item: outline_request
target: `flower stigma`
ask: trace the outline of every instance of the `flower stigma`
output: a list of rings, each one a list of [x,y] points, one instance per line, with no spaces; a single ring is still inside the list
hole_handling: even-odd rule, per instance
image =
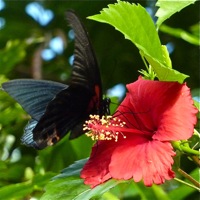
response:
[[[123,128],[126,123],[120,120],[119,118],[110,116],[102,116],[101,119],[99,115],[90,115],[90,120],[87,120],[83,126],[83,131],[89,131],[85,133],[89,138],[90,136],[92,140],[110,140],[114,139],[116,143],[118,140],[119,134],[121,134],[125,140],[126,136],[120,131],[120,128]]]

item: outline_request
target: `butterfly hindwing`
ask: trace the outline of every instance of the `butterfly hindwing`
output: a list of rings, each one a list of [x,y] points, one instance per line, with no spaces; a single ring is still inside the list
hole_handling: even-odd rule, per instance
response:
[[[55,96],[58,93],[62,90],[68,87],[67,85],[51,81],[40,80],[26,79],[15,79],[17,80],[12,80],[8,82],[6,82],[2,84],[2,88],[20,104],[23,108],[33,119],[38,120],[39,120],[44,113],[47,105]]]
[[[21,139],[22,143],[23,143],[28,146],[33,146],[31,147],[37,148],[37,145],[33,139],[33,132],[32,132],[41,117],[45,112],[46,108],[48,104],[55,96],[58,93],[62,90],[68,88],[68,86],[67,85],[51,81],[40,80],[26,79],[16,79],[2,84],[2,88],[20,104],[23,108],[32,118],[25,128],[24,133]]]
[[[36,125],[37,125],[38,121],[33,119],[32,118],[26,126],[24,130],[24,133],[22,137],[21,138],[22,143],[28,146],[33,147],[37,149],[38,149],[37,144],[34,140],[33,137],[33,132],[32,132]]]
[[[57,142],[66,135],[66,133],[72,129],[78,124],[79,124],[81,120],[86,118],[90,114],[86,112],[88,104],[90,100],[91,96],[88,90],[79,86],[71,85],[66,89],[57,94],[55,98],[48,104],[45,114],[42,116],[37,125],[33,131],[34,139],[38,145],[38,148],[43,148],[46,146],[52,145]],[[80,135],[84,132],[82,131],[78,134]]]

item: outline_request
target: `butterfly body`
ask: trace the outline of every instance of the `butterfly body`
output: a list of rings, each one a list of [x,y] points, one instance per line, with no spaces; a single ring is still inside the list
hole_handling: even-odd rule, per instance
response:
[[[67,19],[74,31],[75,35],[75,41],[74,60],[72,74],[69,86],[67,85],[51,81],[43,81],[28,79],[17,79],[2,84],[3,89],[22,105],[25,111],[29,113],[32,118],[25,128],[24,133],[21,140],[25,145],[33,147],[37,149],[41,149],[54,144],[61,140],[69,131],[71,131],[69,139],[73,139],[83,134],[83,124],[88,118],[90,114],[97,114],[99,115],[108,114],[109,110],[109,103],[107,103],[103,100],[102,95],[101,78],[95,55],[85,29],[83,25],[75,13],[70,10],[67,14]]]

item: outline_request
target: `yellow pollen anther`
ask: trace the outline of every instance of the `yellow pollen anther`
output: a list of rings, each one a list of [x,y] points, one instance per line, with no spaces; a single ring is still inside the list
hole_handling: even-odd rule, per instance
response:
[[[119,119],[120,118],[109,116],[102,116],[101,119],[99,115],[90,115],[90,120],[87,120],[83,126],[83,130],[85,131],[89,131],[85,134],[89,137],[91,137],[92,140],[110,140],[114,139],[117,143],[118,139],[120,133],[123,137],[124,138],[126,138],[122,132],[118,130],[116,130],[125,126],[123,125],[127,124]]]

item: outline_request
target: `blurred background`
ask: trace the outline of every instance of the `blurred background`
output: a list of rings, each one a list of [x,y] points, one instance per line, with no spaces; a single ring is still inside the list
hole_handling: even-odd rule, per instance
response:
[[[75,10],[84,23],[87,29],[98,59],[103,85],[104,94],[113,98],[119,103],[125,94],[125,85],[136,80],[139,75],[138,70],[145,68],[137,48],[129,41],[124,39],[123,35],[110,26],[87,19],[86,17],[97,14],[110,3],[114,3],[116,1],[50,1],[46,0],[36,1],[20,1],[0,0],[0,83],[4,82],[11,79],[22,78],[28,78],[52,80],[65,83],[66,84],[71,72],[73,59],[73,33],[70,29],[65,19],[65,14],[66,10],[71,9]],[[45,150],[39,151],[23,146],[20,142],[20,138],[23,133],[23,129],[29,119],[29,117],[15,101],[2,91],[0,91],[0,188],[30,180],[35,183],[29,186],[23,194],[25,199],[29,199],[29,195],[39,197],[43,190],[43,186],[48,182],[49,178],[58,173],[64,168],[76,160],[88,157],[93,143],[90,139],[84,136],[69,142],[67,137],[53,147],[49,147]],[[199,1],[194,4],[189,6],[173,16],[162,26],[159,33],[162,44],[167,45],[172,62],[173,68],[190,76],[186,81],[191,89],[194,97],[199,100],[199,66],[200,62],[199,51]],[[154,20],[156,20],[154,16],[157,8],[155,6],[156,1],[150,0],[151,1],[128,1],[138,3],[146,8]],[[189,172],[193,170],[195,166],[185,157],[182,162],[183,168]],[[196,193],[191,192],[185,199],[197,198]],[[37,185],[36,190],[32,185]]]

